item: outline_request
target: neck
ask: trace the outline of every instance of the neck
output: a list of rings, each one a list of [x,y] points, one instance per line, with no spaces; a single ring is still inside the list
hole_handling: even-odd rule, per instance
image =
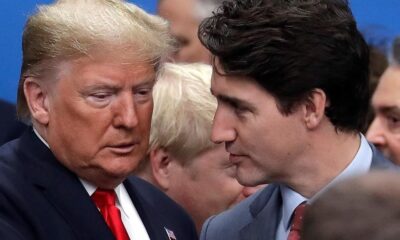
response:
[[[360,135],[357,133],[342,132],[331,129],[334,131],[327,131],[324,135],[318,134],[311,137],[310,149],[300,162],[298,166],[295,167],[296,171],[291,174],[291,178],[285,181],[287,185],[303,196],[309,198],[313,196],[323,188],[336,177],[351,163],[358,151],[361,143]]]

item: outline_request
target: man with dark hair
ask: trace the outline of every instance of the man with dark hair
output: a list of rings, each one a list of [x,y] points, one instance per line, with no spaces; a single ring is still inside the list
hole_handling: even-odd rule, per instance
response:
[[[302,236],[302,240],[353,240],[357,239],[368,240],[395,240],[399,239],[400,233],[400,185],[400,175],[397,173],[379,172],[375,172],[349,180],[344,181],[333,187],[319,197],[307,210],[305,215]]]
[[[305,204],[314,198],[329,185],[350,176],[366,173],[372,168],[394,168],[393,164],[379,155],[360,132],[365,123],[369,100],[368,75],[368,47],[358,29],[346,0],[236,0],[231,2],[225,2],[213,16],[204,20],[199,29],[199,39],[214,56],[214,68],[211,90],[219,101],[212,128],[212,140],[217,143],[224,142],[231,161],[237,166],[236,177],[240,183],[248,186],[269,183],[268,187],[231,209],[206,221],[202,230],[202,239],[221,239],[221,235],[230,240],[241,239],[299,239],[300,233],[297,222],[301,217]]]

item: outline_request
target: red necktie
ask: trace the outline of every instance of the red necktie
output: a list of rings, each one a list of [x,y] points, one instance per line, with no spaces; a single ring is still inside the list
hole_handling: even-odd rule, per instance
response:
[[[306,203],[301,203],[303,204],[298,205],[295,210],[293,215],[292,222],[290,227],[290,231],[287,240],[300,240],[300,236],[303,218],[304,213],[306,209]]]
[[[121,219],[121,215],[119,209],[115,205],[116,195],[113,190],[98,189],[92,194],[91,198],[99,209],[105,221],[111,230],[117,240],[129,240],[129,237],[123,224]]]

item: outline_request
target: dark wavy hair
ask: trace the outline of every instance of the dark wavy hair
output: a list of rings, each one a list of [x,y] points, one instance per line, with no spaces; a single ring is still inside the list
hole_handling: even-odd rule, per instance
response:
[[[201,42],[219,61],[225,75],[240,75],[249,77],[260,85],[277,99],[279,111],[288,116],[300,102],[306,101],[312,91],[317,88],[322,89],[327,96],[329,103],[325,110],[325,114],[339,131],[360,131],[365,125],[369,99],[368,73],[369,53],[367,44],[357,28],[354,18],[346,0],[235,0],[224,2],[219,9],[201,23],[198,34]]]

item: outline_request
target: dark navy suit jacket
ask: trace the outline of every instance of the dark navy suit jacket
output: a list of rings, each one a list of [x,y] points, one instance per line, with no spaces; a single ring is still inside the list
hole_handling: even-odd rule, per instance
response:
[[[269,184],[267,187],[246,199],[233,208],[227,211],[208,219],[203,226],[200,238],[202,240],[218,240],[222,239],[237,240],[276,240],[276,230],[278,226],[281,215],[282,200],[278,184]],[[384,157],[380,152],[376,150],[374,146],[370,145],[373,152],[373,156],[371,165],[371,169],[387,169],[399,171],[399,167],[395,165]]]
[[[113,240],[114,238],[101,215],[76,175],[58,162],[50,150],[41,142],[30,128],[19,138],[4,145],[0,148],[0,240],[29,240],[33,239],[42,240]],[[169,240],[165,228],[174,232],[177,240],[185,240],[198,239],[193,222],[183,209],[170,199],[163,193],[148,183],[135,177],[132,177],[123,182],[146,228],[151,240]]]
[[[1,145],[20,136],[24,131],[27,127],[25,124],[17,120],[16,113],[15,105],[5,101],[1,100],[0,101],[0,145]]]

